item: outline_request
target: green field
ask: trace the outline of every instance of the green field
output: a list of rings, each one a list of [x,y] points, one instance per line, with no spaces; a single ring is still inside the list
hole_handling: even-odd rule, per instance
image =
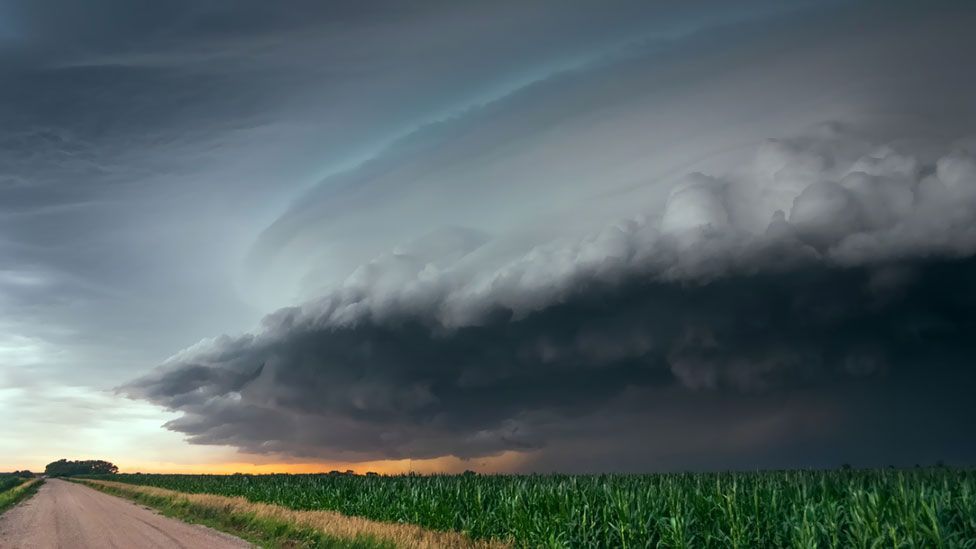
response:
[[[464,531],[473,537],[507,539],[526,547],[976,547],[976,471],[940,469],[635,475],[421,476],[283,475],[111,475],[98,478],[191,492],[238,496],[297,509],[328,509],[378,520],[409,522],[436,529]]]
[[[14,475],[0,474],[0,513],[4,512],[22,500],[34,493],[39,485],[40,481],[35,482],[30,479]]]
[[[0,475],[0,494],[15,487],[27,479],[24,479],[16,476],[10,475]]]

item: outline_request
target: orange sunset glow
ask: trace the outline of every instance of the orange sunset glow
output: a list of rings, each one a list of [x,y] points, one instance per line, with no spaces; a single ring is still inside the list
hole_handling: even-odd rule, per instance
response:
[[[507,473],[518,471],[520,467],[528,458],[529,454],[514,452],[506,452],[500,455],[469,460],[465,460],[452,456],[427,459],[382,460],[361,462],[314,462],[292,463],[269,463],[231,462],[206,464],[181,464],[162,462],[120,462],[120,472],[127,473],[214,474],[231,474],[235,473],[254,474],[283,473],[293,474],[320,473],[351,470],[358,474],[370,472],[386,475],[392,475],[412,473],[426,474],[445,473],[459,473],[472,468],[482,473]]]

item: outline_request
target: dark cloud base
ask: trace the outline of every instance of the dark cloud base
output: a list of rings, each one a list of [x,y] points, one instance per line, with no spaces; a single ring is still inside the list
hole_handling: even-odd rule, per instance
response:
[[[971,362],[976,348],[976,258],[919,261],[847,268],[819,266],[787,271],[732,275],[705,283],[634,280],[616,287],[581,282],[564,301],[519,319],[499,308],[478,325],[451,330],[436,327],[431,319],[412,316],[363,321],[343,328],[314,322],[296,308],[270,314],[260,334],[214,340],[181,353],[155,372],[126,386],[123,391],[185,414],[167,425],[194,443],[231,445],[249,451],[308,458],[422,458],[451,454],[467,458],[514,450],[538,450],[533,467],[563,469],[599,468],[628,469],[825,465],[834,460],[905,464],[931,458],[976,464],[976,444],[960,442],[976,414],[962,394],[976,388]]]

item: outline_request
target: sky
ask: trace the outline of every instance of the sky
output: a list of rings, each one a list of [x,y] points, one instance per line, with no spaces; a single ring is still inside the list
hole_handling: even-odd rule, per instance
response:
[[[108,458],[127,472],[353,471],[630,472],[933,464],[976,465],[976,440],[966,435],[976,417],[976,370],[976,73],[972,69],[976,8],[965,2],[719,1],[275,2],[258,1],[0,0],[0,418],[0,470],[42,467],[54,459]]]

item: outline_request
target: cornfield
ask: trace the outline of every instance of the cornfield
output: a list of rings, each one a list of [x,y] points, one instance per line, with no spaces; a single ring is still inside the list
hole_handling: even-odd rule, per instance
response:
[[[509,540],[520,547],[894,547],[976,547],[976,471],[937,468],[909,470],[797,471],[745,473],[627,475],[470,475],[400,476],[308,475],[112,475],[99,478],[189,492],[227,495],[304,510],[325,509],[376,520],[413,523],[433,529],[462,531],[473,537]]]

